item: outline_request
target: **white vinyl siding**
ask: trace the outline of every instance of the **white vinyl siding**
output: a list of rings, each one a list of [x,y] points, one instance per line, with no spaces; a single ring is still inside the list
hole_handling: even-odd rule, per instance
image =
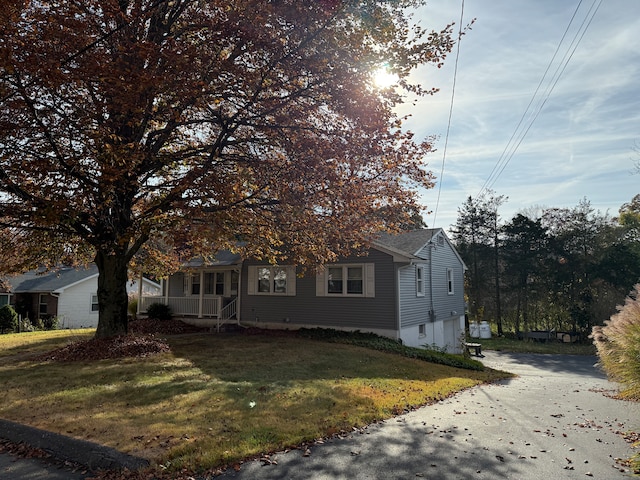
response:
[[[366,297],[371,298],[375,297],[375,265],[372,263],[360,264],[328,265],[316,276],[316,296]]]
[[[98,312],[99,310],[99,305],[98,298],[97,294],[91,294],[90,307],[90,311],[93,312]]]
[[[259,266],[249,266],[247,292],[250,295],[270,295],[295,296],[296,288],[296,275],[294,266]]]

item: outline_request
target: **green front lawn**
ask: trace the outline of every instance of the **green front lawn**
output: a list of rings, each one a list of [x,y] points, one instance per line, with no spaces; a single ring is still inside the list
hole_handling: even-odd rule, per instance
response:
[[[190,335],[167,337],[172,351],[151,357],[62,363],[35,361],[32,353],[84,337],[91,333],[55,331],[36,334],[0,335],[0,382],[3,392],[0,417],[102,444],[152,460],[159,469],[201,471],[233,463],[258,454],[297,446],[304,442],[346,431],[446,397],[460,390],[508,376],[502,372],[461,369],[355,345],[327,342],[319,339],[240,334]]]

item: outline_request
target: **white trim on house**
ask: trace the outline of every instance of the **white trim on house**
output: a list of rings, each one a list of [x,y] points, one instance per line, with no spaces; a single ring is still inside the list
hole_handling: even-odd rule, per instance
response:
[[[416,280],[416,296],[421,297],[425,297],[425,266],[422,264],[415,264]]]
[[[248,267],[248,274],[247,293],[251,295],[276,296],[296,296],[296,267],[289,265],[284,266],[282,265],[277,266],[269,265],[253,265]],[[263,276],[268,273],[268,276]]]
[[[454,295],[455,293],[455,286],[454,288],[455,283],[454,272],[453,268],[447,268],[446,270],[447,292],[448,295]]]
[[[346,263],[344,264],[333,264],[325,265],[321,271],[316,275],[316,296],[327,297],[356,297],[375,298],[375,263]],[[352,277],[350,282],[350,270],[355,270],[359,268],[361,272],[360,281],[360,286],[359,291],[350,290],[351,286],[359,279]],[[333,280],[331,275],[336,273],[340,269],[340,278]],[[336,291],[339,287],[340,292]]]

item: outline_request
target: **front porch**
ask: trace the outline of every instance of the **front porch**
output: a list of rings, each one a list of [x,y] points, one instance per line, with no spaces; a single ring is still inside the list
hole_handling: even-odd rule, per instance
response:
[[[151,304],[157,303],[168,305],[171,309],[173,316],[181,319],[188,323],[201,326],[219,326],[230,321],[238,319],[239,302],[238,298],[240,269],[234,258],[219,262],[215,265],[203,264],[198,261],[192,261],[182,270],[161,281],[161,293],[157,295],[139,295],[137,312],[144,315]]]
[[[227,298],[219,296],[211,297],[179,297],[157,296],[143,296],[139,299],[138,308],[138,312],[142,313],[146,312],[149,306],[155,303],[164,304],[170,306],[173,315],[201,318],[214,318],[223,320],[227,320],[235,318],[237,314],[237,298]]]
[[[146,312],[148,307],[154,303],[158,303],[170,305],[173,316],[182,320],[186,323],[201,327],[205,327],[216,328],[219,332],[222,325],[234,321],[238,321],[237,310],[238,303],[237,298],[213,297],[200,298],[194,297],[141,296],[139,300],[138,305],[138,313]]]

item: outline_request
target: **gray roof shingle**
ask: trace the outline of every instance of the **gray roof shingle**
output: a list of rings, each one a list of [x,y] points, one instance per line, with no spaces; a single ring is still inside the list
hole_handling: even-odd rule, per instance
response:
[[[421,229],[395,235],[391,234],[381,234],[379,238],[375,240],[375,243],[392,248],[399,251],[404,252],[412,256],[417,254],[436,234],[442,230],[441,228],[435,228],[431,229]]]
[[[39,270],[33,270],[23,274],[7,278],[6,281],[10,286],[11,293],[23,293],[52,292],[69,286],[98,274],[98,270],[96,264],[92,264],[87,268],[77,268],[63,267],[54,271],[44,273]]]

